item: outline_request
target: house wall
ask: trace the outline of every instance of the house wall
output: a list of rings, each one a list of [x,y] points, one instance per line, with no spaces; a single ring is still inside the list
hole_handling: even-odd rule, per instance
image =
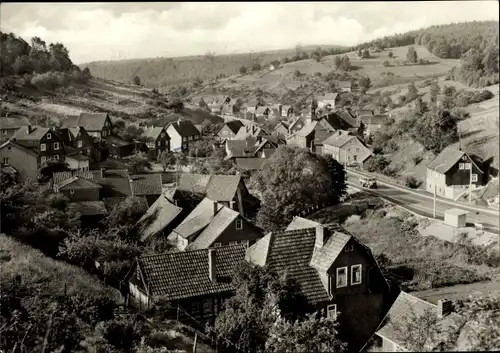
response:
[[[430,193],[434,193],[434,186],[435,188],[436,196],[447,197],[446,176],[437,172],[427,168],[426,185],[426,191]]]
[[[8,158],[8,164],[10,165],[18,171],[19,178],[24,181],[28,179],[37,180],[38,176],[38,158],[34,155],[27,152],[21,149],[16,146],[10,144],[0,149],[0,163],[3,164],[4,158]]]
[[[145,309],[149,307],[149,300],[147,294],[142,291],[138,286],[134,284],[129,282],[129,289],[130,295],[133,299],[133,305],[138,307],[142,309]]]
[[[2,129],[1,131],[0,138],[0,142],[4,142],[11,138],[18,129],[19,128],[15,128],[13,129]]]
[[[234,132],[226,125],[225,124],[219,132],[218,135],[221,139],[233,139],[235,136]]]
[[[470,169],[459,169],[460,163],[472,163],[472,173],[477,175],[477,182],[472,182],[472,185],[476,186],[477,185],[483,185],[483,177],[481,172],[474,164],[468,156],[464,156],[461,160],[454,165],[446,174],[446,186],[468,186],[470,181]]]
[[[182,139],[180,135],[175,129],[175,128],[170,125],[167,129],[167,132],[170,138],[170,150],[173,151],[180,151],[182,148]]]
[[[81,128],[76,138],[75,145],[76,146],[72,146],[95,162],[101,162],[101,153],[99,149],[95,146],[94,139],[88,133],[85,129]]]
[[[70,201],[70,202],[93,201],[99,201],[100,191],[99,189],[75,189],[71,190],[61,190],[60,192],[66,196]],[[73,191],[73,193],[70,192]]]
[[[298,136],[295,135],[293,136],[287,140],[287,145],[294,146],[296,146],[300,148],[308,148],[309,144],[307,143],[309,142],[307,138],[306,137]]]
[[[57,159],[56,155],[60,160],[64,160],[64,147],[63,140],[57,135],[53,131],[49,131],[40,139],[38,148],[39,150],[39,155],[42,162],[46,157],[46,160],[53,159]],[[46,145],[45,151],[42,151],[41,145],[44,144]],[[57,144],[58,144],[58,148],[56,149]]]
[[[284,126],[280,124],[276,128],[273,132],[272,134],[276,136],[286,137],[285,136],[287,135],[288,131]]]
[[[249,241],[249,245],[253,244],[262,237],[262,234],[253,227],[253,226],[240,216],[236,218],[242,220],[243,229],[236,229],[236,219],[224,230],[214,242],[215,243],[222,243],[222,245],[229,245],[229,242],[234,241],[240,242]],[[210,247],[214,247],[213,243]]]
[[[89,170],[89,160],[79,160],[75,159],[70,156],[66,156],[65,160],[69,167],[69,169],[76,170]]]

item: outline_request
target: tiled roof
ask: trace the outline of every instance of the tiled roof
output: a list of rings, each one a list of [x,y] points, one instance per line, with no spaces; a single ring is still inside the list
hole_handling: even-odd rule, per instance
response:
[[[265,159],[260,158],[256,157],[250,157],[248,158],[236,158],[235,161],[238,167],[242,169],[243,170],[260,170]]]
[[[257,126],[253,124],[249,124],[244,128],[240,128],[238,132],[234,138],[234,140],[244,140],[249,137],[265,136],[269,135],[269,133],[260,127]]]
[[[323,140],[323,145],[328,145],[336,147],[341,147],[343,146],[352,139],[356,139],[356,137],[351,135],[341,134],[335,133],[332,135],[324,141]]]
[[[0,117],[0,130],[5,129],[18,129],[23,126],[26,126],[30,124],[29,120],[25,117]]]
[[[115,176],[111,177],[106,177],[92,180],[94,181],[102,186],[103,186],[102,193],[103,197],[126,197],[132,195],[131,186],[128,177]]]
[[[67,179],[66,179],[62,181],[55,185],[58,190],[64,190],[87,189],[101,189],[102,187],[101,185],[97,184],[96,183],[86,179],[80,178],[76,176],[74,176]]]
[[[150,174],[133,175],[129,177],[133,180],[131,182],[132,194],[136,196],[155,195],[160,195],[162,192],[162,179],[161,174],[157,173],[152,173]]]
[[[126,169],[105,169],[103,173],[104,177],[114,177],[121,176],[119,177],[129,178],[129,171]]]
[[[333,232],[325,243],[321,248],[316,248],[311,259],[310,265],[320,271],[325,272],[330,268],[343,249],[347,243],[351,239],[351,235],[341,232]]]
[[[178,190],[196,193],[205,195],[212,200],[219,201],[231,201],[234,197],[241,178],[236,175],[205,175],[199,174],[183,173],[180,177]]]
[[[160,195],[138,222],[138,224],[141,228],[140,234],[141,236],[141,242],[151,236],[159,233],[165,229],[181,212],[182,208],[178,207],[173,204],[164,196]]]
[[[316,121],[312,121],[310,122],[306,122],[302,128],[303,129],[301,129],[294,134],[301,137],[306,137],[313,133],[316,126],[318,122]]]
[[[447,147],[442,150],[440,154],[435,157],[427,166],[428,169],[433,170],[439,173],[444,174],[450,170],[462,157],[462,156],[466,155],[465,152],[457,150],[451,147]]]
[[[12,138],[15,138],[16,141],[20,141],[27,140],[31,141],[35,140],[37,141],[43,138],[47,132],[51,131],[51,129],[39,126],[31,126],[31,132],[29,132],[29,126],[22,126],[13,134]]]
[[[388,339],[405,348],[406,348],[399,331],[396,327],[402,328],[408,321],[413,319],[422,315],[427,311],[431,310],[437,316],[437,306],[416,297],[403,291],[402,290],[390,309],[376,333],[380,336]],[[451,330],[458,332],[459,327],[458,323],[463,322],[463,318],[454,312],[445,316],[437,323],[445,332]],[[439,343],[439,337],[435,337],[432,341],[428,340],[425,345],[429,348],[434,348]]]
[[[164,130],[164,129],[165,128],[161,127],[150,126],[145,128],[144,131],[142,135],[143,138],[147,139],[151,139],[154,141],[156,141],[160,135]],[[171,138],[165,132],[167,140]]]
[[[170,123],[167,127],[168,129],[168,126],[172,126],[182,137],[186,137],[191,136],[198,135],[201,133],[200,132],[190,120],[177,120],[177,121]]]
[[[85,179],[91,180],[100,178],[104,177],[101,170],[90,170],[88,171],[72,171],[74,172],[69,171],[59,172],[53,173],[53,181],[55,184],[59,183],[64,180],[68,179],[74,176]]]
[[[214,212],[214,201],[207,198],[204,198],[183,221],[175,228],[173,232],[177,234],[186,239],[197,232],[202,230],[209,225],[213,218],[215,217]],[[221,204],[217,204],[217,212],[223,207]]]
[[[84,127],[86,131],[101,131],[104,127],[105,122],[108,115],[107,113],[82,113],[78,116],[69,116],[64,119],[61,124],[61,128],[80,127]]]
[[[229,156],[233,158],[240,157],[253,156],[256,150],[257,146],[257,139],[254,137],[248,137],[244,139],[226,140],[226,147],[229,152]]]
[[[202,249],[210,247],[214,242],[222,233],[239,215],[239,213],[229,208],[224,206],[217,213],[215,217],[211,220],[209,225],[201,232],[193,242],[188,245],[187,250],[191,250]]]
[[[101,215],[107,215],[108,212],[103,201],[84,201],[82,202],[76,202],[68,204],[68,209],[73,212],[78,213],[82,216]]]
[[[150,295],[158,296],[167,301],[186,298],[232,291],[231,277],[234,270],[239,263],[245,260],[245,245],[234,245],[208,249],[159,254],[141,257],[137,259],[139,266]],[[215,251],[215,267],[216,281],[212,282],[209,277],[209,251]]]
[[[308,219],[296,216],[287,227],[285,230],[287,231],[301,229],[313,228],[317,226],[321,226],[321,223],[316,222]]]
[[[359,123],[358,122],[358,121],[349,111],[345,110],[338,110],[333,113],[337,116],[337,117],[341,119],[346,123],[347,123],[349,127],[357,127]]]

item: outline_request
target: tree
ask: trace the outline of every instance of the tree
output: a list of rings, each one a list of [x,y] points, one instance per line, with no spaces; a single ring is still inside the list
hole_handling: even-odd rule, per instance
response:
[[[211,151],[213,151],[213,145],[216,141],[207,139],[202,139],[197,141],[196,141],[190,145],[189,151],[188,153],[190,157],[200,157],[204,158],[210,155]]]
[[[418,59],[418,57],[415,48],[412,46],[411,45],[408,49],[406,57],[408,62],[413,63],[417,63]]]
[[[261,67],[260,63],[254,63],[252,67],[252,71],[260,71],[262,67]]]
[[[335,203],[339,203],[346,194],[347,190],[346,179],[346,175],[345,170],[342,164],[341,164],[330,155],[326,155],[325,159],[326,159],[328,171],[330,175],[332,182],[332,196]]]
[[[405,101],[406,103],[410,102],[418,97],[418,90],[415,85],[414,82],[410,82],[412,83],[408,84],[408,91],[406,95],[406,99]]]
[[[362,54],[362,58],[370,58],[370,53],[368,49],[365,49]]]
[[[360,48],[359,47],[357,54],[359,58],[363,57],[363,50]]]
[[[92,76],[89,68],[87,67],[85,67],[82,71],[83,75],[87,78],[90,79]]]
[[[392,51],[389,51],[388,53],[388,57],[391,58],[393,58],[394,55]]]
[[[292,323],[283,319],[278,319],[270,330],[269,337],[265,343],[266,352],[294,352],[301,353],[342,352],[346,351],[347,345],[338,339],[337,324],[335,320],[331,318],[318,318],[313,314],[302,321],[296,321]]]
[[[342,58],[342,59],[340,67],[343,71],[350,71],[351,69],[351,65],[349,57],[346,55],[345,54]]]
[[[433,104],[434,103],[437,101],[437,97],[440,93],[440,88],[437,81],[435,80],[434,80],[431,85],[430,90],[430,100]]]
[[[335,67],[338,71],[341,67],[342,61],[342,59],[338,54],[336,57],[335,55],[334,62]]]
[[[175,166],[176,162],[176,157],[174,152],[168,151],[162,151],[159,156],[158,158],[158,162],[162,165],[164,171],[167,171],[169,167]]]
[[[248,71],[246,67],[245,66],[241,66],[239,70],[240,74],[242,75],[246,75],[247,71]]]
[[[139,86],[141,84],[141,80],[140,80],[139,76],[136,75],[133,79],[133,82],[134,84]]]
[[[133,156],[126,157],[126,159],[128,164],[128,168],[131,173],[136,174],[146,173],[152,168],[152,164],[151,163],[145,154],[141,152],[137,152],[132,155]]]
[[[279,229],[289,223],[293,217],[300,214],[307,209],[326,204],[336,197],[336,192],[333,188],[333,184],[326,160],[321,156],[312,154],[306,150],[284,146],[280,146],[274,154],[264,162],[262,169],[252,178],[262,195],[261,207],[257,215],[257,223],[263,228],[267,230]]]
[[[360,89],[362,94],[364,94],[368,91],[371,86],[371,81],[369,77],[367,76],[363,77],[361,77],[358,81],[358,85]]]

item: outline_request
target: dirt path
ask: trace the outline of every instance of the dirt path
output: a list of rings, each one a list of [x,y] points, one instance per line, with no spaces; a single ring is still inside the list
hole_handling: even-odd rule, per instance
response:
[[[478,296],[485,295],[496,292],[500,293],[500,280],[494,280],[496,281],[481,282],[469,284],[464,284],[447,287],[414,292],[412,294],[420,298],[430,302],[436,304],[437,300],[446,298],[452,300],[467,297],[470,295]]]

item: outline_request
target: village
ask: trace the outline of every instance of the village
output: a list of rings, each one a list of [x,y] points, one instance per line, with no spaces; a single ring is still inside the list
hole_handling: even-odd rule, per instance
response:
[[[498,161],[487,138],[472,140],[474,134],[491,133],[491,125],[473,120],[485,105],[494,113],[498,125],[498,58],[493,63],[494,35],[485,34],[480,45],[467,42],[448,75],[432,73],[432,61],[416,57],[427,50],[421,38],[442,33],[432,28],[378,39],[350,48],[334,48],[305,53],[296,48],[296,56],[233,69],[233,75],[195,80],[189,84],[170,83],[163,90],[134,73],[128,84],[95,75],[93,65],[73,65],[63,44],[46,44],[36,36],[29,46],[21,37],[2,32],[2,57],[0,136],[1,227],[0,232],[0,351],[22,353],[29,351],[162,353],[167,352],[338,352],[483,351],[499,350],[500,260]],[[431,71],[432,75],[404,78],[385,93],[381,78],[363,74],[381,56],[384,69]],[[492,23],[450,24],[477,34]],[[117,98],[114,110],[98,106],[111,91]],[[332,71],[307,73],[305,66],[318,67],[332,64]],[[36,83],[57,74],[69,82]],[[473,62],[484,68],[464,79]],[[280,76],[279,86],[258,84]],[[466,124],[478,126],[478,131],[464,132]],[[128,104],[135,108],[126,112],[115,107]],[[394,54],[407,56],[395,65]],[[438,61],[441,52],[428,50]],[[203,63],[216,61],[207,53]],[[277,93],[290,80],[282,95]]]

